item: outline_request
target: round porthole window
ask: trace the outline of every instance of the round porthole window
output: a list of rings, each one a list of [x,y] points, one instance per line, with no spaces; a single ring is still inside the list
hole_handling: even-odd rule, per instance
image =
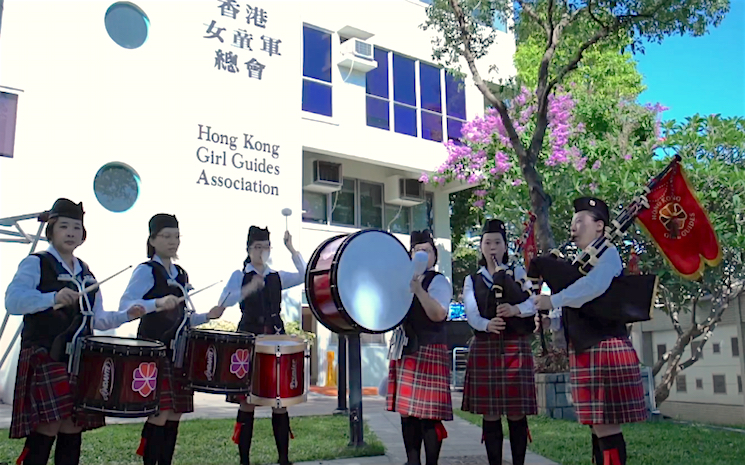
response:
[[[107,32],[113,41],[124,48],[130,49],[134,49],[142,46],[148,37],[149,19],[141,9],[132,3],[126,2],[118,2],[111,5],[107,11],[105,17],[105,25]]]
[[[105,165],[99,169],[94,179],[94,192],[99,203],[105,208],[110,211],[119,213],[127,211],[134,205],[138,198],[140,190],[140,179],[138,174],[130,167],[122,163],[114,162]]]

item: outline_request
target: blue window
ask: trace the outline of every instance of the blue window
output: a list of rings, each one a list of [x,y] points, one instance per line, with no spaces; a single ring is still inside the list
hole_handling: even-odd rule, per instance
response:
[[[394,106],[394,112],[395,132],[417,137],[417,113],[416,108],[409,107],[404,105],[396,104]]]
[[[442,113],[442,102],[441,83],[442,69],[426,64],[419,62],[420,100],[421,134],[424,139],[440,142],[443,140]]]
[[[331,34],[304,25],[303,30],[303,69],[302,110],[327,116],[332,116],[332,91]]]
[[[395,131],[399,133],[417,137],[418,133],[417,128],[417,113],[416,109],[417,105],[416,93],[415,70],[415,61],[409,58],[393,53],[393,79],[394,113],[394,123]]]
[[[464,85],[463,80],[446,73],[445,76],[446,100],[447,128],[447,135],[448,139],[459,139],[462,125],[466,122],[466,107]]]
[[[366,85],[367,125],[373,127],[388,130],[390,129],[390,113],[388,61],[389,57],[389,52],[385,50],[375,47],[374,52],[374,57],[377,64],[377,68],[367,73],[366,78]]]

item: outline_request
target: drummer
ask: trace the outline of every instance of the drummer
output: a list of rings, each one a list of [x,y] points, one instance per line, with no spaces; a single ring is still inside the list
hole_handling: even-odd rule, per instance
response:
[[[160,391],[159,412],[149,417],[144,425],[137,454],[142,456],[144,465],[171,465],[177,438],[180,418],[183,413],[193,412],[193,391],[187,387],[185,379],[173,370],[171,342],[185,314],[185,304],[178,299],[184,294],[176,284],[169,284],[169,280],[173,280],[188,290],[188,276],[184,269],[174,263],[180,243],[179,223],[176,217],[169,214],[156,214],[149,220],[149,236],[147,242],[147,255],[150,260],[137,266],[120,301],[120,310],[143,306],[148,313],[141,319],[137,334],[139,338],[155,339],[164,343],[168,349],[166,359],[162,361],[159,379]],[[192,315],[190,325],[197,326],[222,315],[224,307],[213,307],[208,313]]]
[[[305,275],[306,263],[293,246],[291,234],[286,230],[283,242],[291,254],[297,272],[275,271],[268,266],[271,249],[269,230],[251,226],[248,233],[247,244],[247,256],[243,264],[243,269],[233,272],[219,300],[227,307],[240,303],[242,315],[237,330],[258,334],[285,334],[284,324],[280,316],[282,295],[282,290],[303,284]],[[227,401],[240,404],[232,440],[238,445],[241,465],[248,465],[253,432],[254,412],[255,406],[248,403],[246,395],[230,395]],[[272,424],[280,465],[290,464],[289,458],[290,421],[286,408],[272,408]]]
[[[403,440],[407,456],[407,465],[420,465],[421,446],[423,441],[427,465],[437,465],[442,440],[448,436],[441,420],[453,420],[450,390],[450,364],[444,323],[453,293],[451,284],[445,276],[434,270],[437,259],[437,250],[429,230],[411,232],[411,257],[420,252],[427,253],[427,271],[411,280],[411,286],[414,298],[404,323],[408,340],[401,360],[390,360],[387,394],[387,410],[400,413]]]
[[[74,256],[74,250],[86,240],[86,231],[83,224],[83,206],[61,197],[54,204],[49,214],[46,236],[51,246],[45,251],[29,255],[19,265],[18,270],[6,291],[5,303],[8,314],[23,315],[23,329],[21,335],[21,350],[19,355],[10,432],[10,438],[26,438],[25,446],[16,463],[30,465],[47,464],[56,437],[55,461],[56,465],[73,465],[79,463],[82,438],[80,432],[104,426],[104,415],[75,410],[74,402],[75,379],[68,374],[65,346],[82,323],[79,293],[72,283],[59,280],[60,275],[74,276],[79,280],[93,276],[86,263]],[[93,328],[100,330],[112,329],[143,315],[145,311],[141,306],[133,306],[125,311],[107,312],[103,310],[100,288],[87,294],[94,314],[92,322]],[[56,304],[65,305],[57,310],[52,309]]]

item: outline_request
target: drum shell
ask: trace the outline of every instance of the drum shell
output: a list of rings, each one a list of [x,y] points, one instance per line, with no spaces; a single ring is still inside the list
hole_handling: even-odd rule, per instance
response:
[[[107,416],[129,418],[148,416],[157,412],[160,398],[159,374],[161,370],[161,361],[165,359],[166,349],[161,342],[147,340],[153,347],[142,347],[107,345],[85,337],[82,343],[76,393],[76,405],[82,409],[103,413]],[[138,392],[133,389],[134,374],[138,369],[142,370],[143,364],[155,367],[153,388]]]
[[[214,331],[191,330],[188,339],[187,377],[191,388],[197,391],[214,393],[235,394],[244,394],[250,391],[252,363],[254,348],[254,335],[249,333],[233,333]]]
[[[306,343],[301,341],[297,344],[278,346],[281,353],[277,354],[277,346],[272,345],[270,340],[264,345],[258,340],[254,354],[250,402],[256,405],[264,405],[278,407],[284,407],[307,401],[306,366]],[[292,336],[286,336],[282,339],[286,339]]]

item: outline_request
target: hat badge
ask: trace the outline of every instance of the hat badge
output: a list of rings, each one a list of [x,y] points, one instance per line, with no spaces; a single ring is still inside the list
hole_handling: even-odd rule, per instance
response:
[[[595,208],[596,204],[595,200],[591,199],[590,201],[589,199],[589,205]]]

